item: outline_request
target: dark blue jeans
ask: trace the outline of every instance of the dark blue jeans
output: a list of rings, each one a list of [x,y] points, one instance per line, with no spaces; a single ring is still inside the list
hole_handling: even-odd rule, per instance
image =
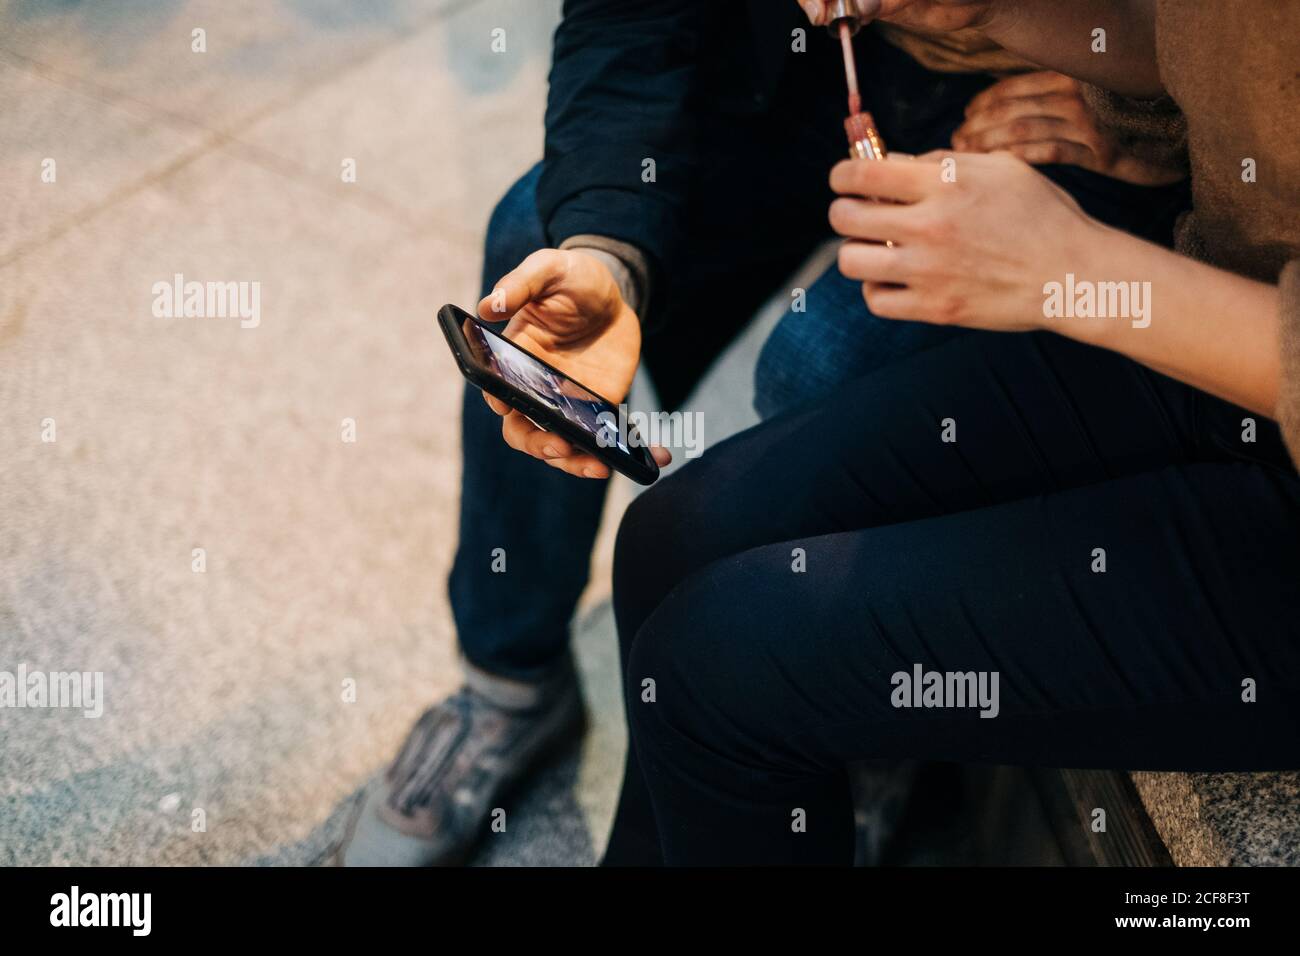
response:
[[[573,478],[509,448],[500,437],[500,419],[488,409],[477,388],[464,392],[462,426],[463,470],[459,545],[449,579],[449,594],[461,648],[469,662],[492,673],[520,679],[537,678],[564,655],[568,642],[568,627],[587,577],[608,483]],[[753,276],[777,278],[791,274],[825,236],[825,172],[830,160],[815,153],[776,153],[788,131],[759,124],[734,136],[757,142],[752,151],[775,157],[768,164],[752,164],[739,174],[726,163],[705,174],[691,232],[694,254],[672,282],[672,294],[660,309],[659,327],[646,330],[642,357],[665,410],[677,408],[709,365],[773,290]],[[533,200],[540,165],[521,178],[498,204],[489,223],[482,280],[483,295],[530,253],[548,245]],[[778,194],[793,200],[778,209],[748,201],[755,194]],[[740,178],[728,191],[709,176]],[[815,183],[807,195],[787,187],[789,183]],[[504,573],[493,557],[504,550]]]
[[[944,342],[966,330],[914,322],[883,320],[872,315],[865,306],[860,282],[846,279],[833,264],[806,292],[806,309],[787,312],[771,333],[762,350],[755,372],[755,409],[763,420],[787,410],[802,407],[830,394],[839,385]]]
[[[588,577],[590,555],[603,505],[606,483],[575,479],[507,447],[500,434],[501,419],[488,408],[479,390],[469,385],[463,395],[462,430],[463,473],[458,548],[449,579],[450,601],[463,654],[475,665],[497,674],[528,679],[562,656],[567,645],[567,626]],[[495,282],[533,252],[547,246],[533,200],[540,164],[519,180],[499,202],[489,222],[482,281],[483,296],[489,294]],[[504,572],[495,570],[494,551],[504,549]]]

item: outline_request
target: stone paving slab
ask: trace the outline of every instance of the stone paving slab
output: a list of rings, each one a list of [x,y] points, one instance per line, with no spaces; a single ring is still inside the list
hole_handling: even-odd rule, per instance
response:
[[[104,671],[104,715],[91,720],[63,711],[11,711],[0,714],[0,863],[167,863],[309,862],[320,855],[352,793],[388,758],[419,712],[459,681],[444,582],[455,537],[460,379],[433,325],[441,302],[474,300],[489,198],[459,233],[404,219],[379,203],[321,187],[295,163],[232,135],[253,101],[294,129],[296,101],[320,83],[361,72],[363,84],[382,84],[385,75],[355,61],[359,34],[388,50],[420,38],[401,18],[371,32],[341,26],[297,52],[321,68],[314,82],[286,89],[280,69],[297,76],[294,58],[232,61],[223,68],[251,78],[243,91],[148,60],[157,47],[143,46],[131,61],[86,62],[94,87],[50,77],[81,62],[72,36],[96,25],[72,4],[67,34],[39,34],[13,3],[0,10],[0,48],[31,42],[30,54],[54,51],[53,66],[4,63],[0,80],[24,88],[6,128],[57,130],[72,161],[46,195],[16,187],[26,203],[21,239],[49,230],[0,266],[0,564],[0,621],[5,657],[35,669]],[[179,274],[187,281],[259,284],[257,325],[242,329],[240,317],[159,317],[157,288]],[[261,36],[249,21],[295,4],[209,5],[245,36]],[[544,88],[533,83],[514,95],[515,120],[538,140]],[[395,154],[408,146],[403,128],[381,120],[366,134],[379,150],[391,135]],[[430,150],[423,188],[446,179],[440,150]],[[520,137],[512,163],[520,170],[535,159],[536,144]],[[195,808],[206,812],[206,833],[190,831]],[[343,442],[343,419],[356,421],[356,443]],[[556,825],[586,830],[577,810]],[[356,681],[356,703],[342,700],[344,680]],[[194,548],[204,548],[206,568],[193,571]],[[42,441],[45,420],[53,420],[56,441]],[[429,63],[432,88],[444,64]]]

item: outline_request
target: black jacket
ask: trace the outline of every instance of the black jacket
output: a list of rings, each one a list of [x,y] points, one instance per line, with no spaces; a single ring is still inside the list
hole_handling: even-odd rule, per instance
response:
[[[697,147],[698,124],[767,110],[792,50],[792,30],[812,29],[792,0],[565,0],[563,20],[555,35],[547,110],[544,164],[537,192],[538,209],[551,246],[577,234],[597,234],[630,242],[646,253],[657,268],[671,267],[682,242],[683,214],[693,169],[702,160]],[[643,181],[647,160],[654,160],[654,182]]]

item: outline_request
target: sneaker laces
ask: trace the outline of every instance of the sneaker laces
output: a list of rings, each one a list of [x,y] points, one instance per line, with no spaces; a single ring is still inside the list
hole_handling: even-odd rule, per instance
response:
[[[507,750],[520,731],[511,718],[515,715],[500,708],[472,688],[463,687],[444,701],[423,714],[400,751],[390,772],[390,805],[406,817],[419,809],[432,807],[442,785],[458,762],[467,766],[451,799],[455,800],[463,789],[469,795],[475,794],[489,781],[496,762],[494,754]]]

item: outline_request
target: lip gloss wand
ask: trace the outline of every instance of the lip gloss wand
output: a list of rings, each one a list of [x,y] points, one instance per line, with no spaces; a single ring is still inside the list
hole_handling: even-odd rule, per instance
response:
[[[859,91],[855,56],[852,44],[852,39],[854,32],[848,20],[839,20],[838,25],[838,30],[844,64],[848,94],[848,111],[850,115],[855,115],[861,112],[861,99]]]
[[[855,56],[852,44],[852,38],[860,27],[860,21],[854,7],[854,0],[832,0],[828,30],[840,40],[848,92],[848,116],[844,123],[851,158],[880,160],[885,158],[886,152],[882,141],[874,125],[872,114],[862,111]]]
[[[831,5],[832,18],[828,27],[832,34],[838,33],[843,57],[848,94],[849,115],[843,123],[849,144],[849,155],[851,159],[884,160],[886,156],[885,147],[874,125],[874,119],[870,113],[862,110],[855,56],[851,39],[860,27],[860,22],[852,7],[854,0],[834,0]],[[890,248],[895,247],[891,239],[883,244]]]

